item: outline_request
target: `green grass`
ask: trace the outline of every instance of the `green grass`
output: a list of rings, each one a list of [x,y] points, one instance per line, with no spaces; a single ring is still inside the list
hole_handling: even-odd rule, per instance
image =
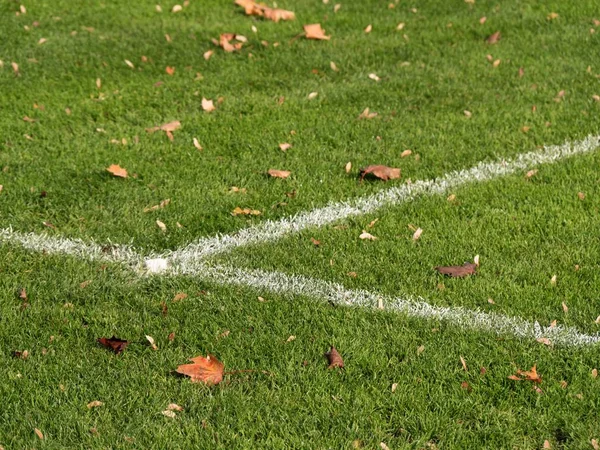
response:
[[[0,186],[0,226],[70,238],[127,243],[146,251],[172,250],[202,236],[223,233],[413,180],[440,176],[449,171],[599,132],[600,67],[597,61],[600,32],[591,33],[597,2],[475,1],[398,2],[346,0],[337,13],[319,0],[277,3],[296,12],[298,20],[276,24],[245,16],[231,1],[193,1],[182,13],[156,12],[155,1],[91,1],[80,7],[67,0],[29,1],[20,16],[18,1],[0,3]],[[0,246],[0,448],[353,448],[379,448],[380,441],[392,448],[541,448],[545,439],[555,448],[589,449],[591,439],[600,439],[598,382],[590,373],[598,364],[598,348],[549,348],[538,343],[465,330],[449,324],[351,308],[334,307],[311,298],[287,298],[249,289],[217,286],[189,278],[138,278],[121,267],[27,252],[17,246]],[[554,320],[589,333],[598,332],[600,228],[599,157],[597,153],[544,167],[528,181],[523,174],[455,190],[456,201],[431,197],[268,244],[241,249],[217,258],[235,265],[301,274],[392,295],[421,295],[433,304],[477,308],[547,323]],[[234,375],[212,389],[178,377],[172,372],[189,357],[212,352],[230,369],[253,369],[271,372]],[[439,264],[459,264],[477,254],[482,258],[479,275],[463,280],[443,279],[431,269]],[[358,183],[358,168],[373,163],[402,168],[403,181]],[[226,54],[209,41],[225,31],[244,34],[249,40],[240,53]],[[543,377],[542,393],[506,377],[536,364]],[[96,337],[114,335],[134,341],[124,353],[117,356],[96,345]],[[321,42],[295,39],[304,24],[320,22],[333,39]],[[323,354],[332,344],[341,350],[346,369],[327,371]],[[163,133],[146,134],[146,128],[174,120],[183,123],[171,143]],[[118,163],[134,175],[125,180],[112,178],[104,168]],[[263,215],[250,219],[229,214],[237,206],[259,209]],[[376,217],[375,242],[360,241],[357,235]],[[172,401],[186,408],[173,420],[160,414]],[[224,99],[211,114],[201,111],[201,98]],[[268,179],[269,168],[292,170],[288,180]],[[168,207],[148,214],[142,210],[170,197]],[[15,292],[25,286],[30,304],[24,310]],[[412,242],[409,223],[425,230],[419,242]],[[499,29],[503,37],[497,45],[486,44],[484,38]],[[371,120],[357,120],[366,106],[380,115]],[[154,336],[160,349],[154,352],[145,342],[144,334]],[[170,302],[178,291],[190,294],[183,302]],[[16,350],[29,350],[28,359],[13,358]],[[248,189],[246,194],[228,193],[232,185]],[[105,404],[89,411],[85,405],[96,399]],[[502,61],[496,69],[486,58],[487,53]],[[277,146],[284,141],[294,144],[285,154]],[[205,150],[197,151],[191,141],[196,136]],[[216,52],[208,62],[201,55],[212,48]],[[157,218],[168,226],[165,234],[156,225]],[[34,427],[45,433],[43,442],[34,435]],[[21,66],[17,77],[10,66],[13,61]],[[174,76],[165,74],[165,66],[176,67]],[[343,170],[349,160],[354,165],[350,175]],[[322,241],[316,249],[309,237]],[[414,155],[400,158],[406,148]]]

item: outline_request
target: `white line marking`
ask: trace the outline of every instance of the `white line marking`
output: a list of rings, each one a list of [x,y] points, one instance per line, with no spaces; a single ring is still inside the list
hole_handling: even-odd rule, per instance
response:
[[[520,154],[513,159],[488,163],[482,162],[469,169],[451,172],[439,179],[424,180],[383,190],[375,194],[348,200],[344,202],[336,203],[275,221],[268,220],[258,225],[244,229],[232,234],[203,238],[180,249],[160,255],[154,255],[153,258],[170,258],[183,264],[191,260],[200,260],[243,246],[274,241],[292,233],[297,233],[310,227],[320,227],[353,216],[358,216],[374,212],[382,208],[409,202],[419,196],[442,194],[454,188],[470,183],[488,181],[539,165],[552,163],[572,156],[591,152],[600,146],[600,136],[591,135],[583,140],[556,146],[546,146],[542,150]]]
[[[87,260],[122,262],[140,276],[145,276],[155,271],[158,276],[190,276],[221,285],[238,285],[260,290],[265,290],[284,296],[305,296],[345,306],[354,306],[375,309],[382,303],[386,310],[402,313],[410,317],[445,321],[458,327],[489,332],[499,335],[511,335],[519,338],[530,339],[549,338],[553,344],[568,347],[575,347],[597,344],[600,340],[600,334],[592,335],[583,334],[575,328],[558,326],[552,328],[540,326],[538,322],[529,322],[519,318],[467,309],[460,307],[441,307],[429,304],[421,298],[403,298],[383,296],[376,293],[362,290],[349,290],[338,284],[302,276],[288,275],[278,272],[269,272],[261,270],[247,270],[221,266],[211,267],[200,261],[189,261],[183,264],[179,261],[161,259],[145,260],[146,268],[142,264],[143,258],[131,249],[112,246],[103,246],[78,240],[71,240],[41,235],[17,233],[10,230],[0,230],[0,242],[19,244],[27,249],[44,253],[74,256]]]

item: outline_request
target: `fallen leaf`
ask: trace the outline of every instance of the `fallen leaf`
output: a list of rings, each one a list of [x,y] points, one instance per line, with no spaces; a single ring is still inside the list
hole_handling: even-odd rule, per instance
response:
[[[419,239],[423,231],[421,228],[417,228],[414,233],[412,237],[413,240],[415,241]]]
[[[279,146],[280,150],[284,151],[284,152],[291,148],[292,146],[291,144],[287,143],[280,143]]]
[[[541,337],[541,338],[536,339],[536,341],[543,344],[548,346],[552,346],[552,345],[551,341],[547,338],[545,338]]]
[[[20,74],[19,67],[18,63],[14,62],[11,62],[11,66],[15,75],[19,75]]]
[[[473,263],[465,263],[461,266],[438,266],[434,268],[441,274],[446,275],[452,277],[465,277],[471,275],[476,274],[477,265]]]
[[[286,343],[288,343],[293,341],[297,338],[295,337],[297,336],[291,335],[287,338]]]
[[[289,171],[273,169],[269,169],[267,172],[269,176],[277,178],[281,178],[284,179],[288,178],[291,174],[291,172]]]
[[[306,39],[325,40],[329,40],[332,36],[325,36],[325,30],[320,27],[322,26],[319,23],[315,24],[303,25]]]
[[[183,7],[181,5],[177,4],[173,6],[171,12],[174,13],[175,13],[179,12],[183,10]]]
[[[358,118],[361,119],[371,119],[377,116],[378,114],[375,112],[370,112],[370,110],[368,107],[364,109],[364,110],[359,116]]]
[[[345,167],[345,171],[346,173],[350,173],[352,167],[352,163],[351,162],[347,162],[349,163],[346,163]]]
[[[525,176],[528,180],[529,179],[538,173],[538,169],[532,169],[527,172]]]
[[[258,210],[253,210],[249,208],[243,208],[237,207],[230,213],[234,216],[243,215],[261,215],[261,212]]]
[[[113,335],[111,338],[107,338],[103,337],[97,339],[98,343],[99,343],[105,347],[113,350],[117,354],[123,352],[129,344],[131,342],[117,338]]]
[[[464,371],[468,371],[467,365],[465,360],[461,355],[460,358],[461,364],[464,370]]]
[[[310,239],[314,246],[315,245],[316,247],[320,246],[321,242],[316,239],[312,237]]]
[[[386,181],[390,179],[396,179],[400,178],[401,174],[401,170],[398,168],[392,168],[382,165],[371,165],[367,167],[360,170],[360,176],[361,182],[368,175],[372,176],[379,179]]]
[[[371,73],[367,76],[371,79],[375,81],[380,81],[380,77],[378,76],[374,73]]]
[[[336,64],[334,63],[336,62],[331,61],[330,63],[330,67],[332,71],[338,72],[339,70]]]
[[[499,31],[497,31],[485,39],[488,44],[496,44],[501,38],[501,32]]]
[[[230,53],[241,49],[244,43],[240,42],[234,43],[232,45],[231,41],[235,40],[237,36],[233,33],[224,33],[220,35],[218,43],[215,41],[224,51]]]
[[[162,232],[166,232],[167,230],[167,228],[165,224],[161,221],[157,219],[156,221],[156,225],[159,227]]]
[[[170,342],[174,341],[175,337],[175,332],[171,332],[170,334],[169,332],[168,339]]]
[[[343,368],[344,366],[344,362],[341,356],[335,347],[332,346],[330,350],[330,351],[325,354],[329,362],[329,364],[328,369],[337,368]]]
[[[472,390],[472,388],[467,381],[463,381],[462,383],[461,381],[461,388],[469,392],[473,391]]]
[[[188,296],[188,294],[182,292],[178,292],[174,297],[172,300],[172,302],[176,302],[187,298]]]
[[[585,194],[582,192],[578,192],[578,194],[577,195],[580,200],[584,200],[585,198]]]
[[[508,378],[512,380],[519,381],[527,380],[539,384],[542,382],[542,378],[537,372],[536,364],[528,371],[518,369],[516,375],[510,375]]]
[[[103,404],[103,402],[96,400],[97,401],[93,401],[87,404],[87,408],[89,409],[102,406]]]
[[[379,444],[382,450],[390,450],[390,448],[386,445],[387,444],[383,442],[379,442],[381,443]]]
[[[364,32],[368,34],[369,33],[372,31],[372,26],[370,23],[364,30]]]
[[[208,50],[203,55],[203,57],[205,60],[209,60],[214,53],[214,51],[212,50]]]
[[[34,431],[37,436],[40,440],[42,440],[44,439],[44,435],[43,434],[38,428],[34,428]]]
[[[316,92],[312,92],[308,94],[308,99],[311,100],[317,97],[318,95],[318,93]]]
[[[463,113],[467,118],[471,118],[472,117],[472,113],[470,111],[466,110],[464,110]]]
[[[280,20],[294,20],[295,16],[294,12],[286,10],[274,8],[270,8],[262,4],[258,4],[251,0],[236,0],[235,3],[245,9],[246,15],[252,15],[265,18],[272,21],[277,22]]]
[[[152,349],[156,351],[158,349],[157,345],[156,345],[153,337],[148,335],[145,335],[145,337],[149,343]]]
[[[162,414],[167,417],[172,418],[176,418],[176,413],[170,410],[165,410],[161,412],[163,413]]]
[[[126,169],[122,168],[118,165],[112,164],[106,170],[114,176],[117,177],[123,178],[127,178],[128,174]]]
[[[595,367],[591,372],[592,378],[597,378],[598,376],[598,371]]]
[[[498,67],[500,65],[501,61],[500,59],[497,59],[493,61],[493,64],[492,64],[494,68]]]
[[[565,314],[567,314],[569,309],[565,302],[562,302],[562,308]]]
[[[425,350],[425,346],[423,345],[422,345],[418,347],[416,352],[418,356],[419,355]]]
[[[164,199],[166,200],[162,200],[159,204],[151,206],[151,207],[144,208],[143,212],[145,212],[145,213],[153,211],[164,208],[165,207],[170,204],[170,199]]]
[[[543,444],[543,449],[550,449],[552,448],[551,443],[547,440],[545,440]]]
[[[363,240],[376,240],[377,238],[369,233],[363,230],[364,231],[360,234],[359,238]]]
[[[201,103],[202,105],[202,109],[207,112],[211,112],[215,110],[216,108],[214,105],[213,100],[209,100],[203,97]]]
[[[486,20],[487,22],[487,18],[488,17],[484,16],[479,19],[479,22],[481,25],[485,24]]]
[[[185,364],[177,367],[176,372],[190,377],[192,382],[201,382],[210,385],[215,385],[220,383],[223,379],[224,365],[213,356],[209,354],[206,357],[200,356],[190,359],[194,364]]]
[[[594,94],[593,96],[592,94],[592,99],[596,101],[596,102],[600,102],[600,95]]]
[[[555,12],[552,12],[548,14],[547,19],[549,20],[553,20],[558,18],[559,16],[559,14]]]
[[[174,403],[170,403],[167,407],[166,410],[171,411],[176,411],[180,412],[184,411],[184,408]]]

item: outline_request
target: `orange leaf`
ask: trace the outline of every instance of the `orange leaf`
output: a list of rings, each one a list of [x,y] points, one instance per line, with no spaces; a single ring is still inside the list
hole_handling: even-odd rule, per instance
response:
[[[370,175],[376,178],[386,181],[390,179],[397,179],[401,177],[401,172],[399,168],[392,168],[382,165],[371,165],[367,167],[360,170],[360,177],[362,181],[366,177],[364,176]]]
[[[280,178],[284,179],[290,176],[291,172],[289,171],[273,169],[269,169],[267,173],[272,177]]]
[[[213,356],[209,354],[207,357],[200,356],[190,359],[194,364],[186,364],[178,366],[175,372],[191,377],[191,382],[201,382],[210,385],[215,385],[220,383],[223,379],[224,365]]]
[[[536,365],[534,365],[529,371],[525,371],[519,370],[517,372],[518,375],[524,376],[527,380],[532,381],[535,383],[541,383],[542,379],[542,378],[537,372]]]
[[[341,356],[335,347],[332,346],[329,352],[328,352],[324,355],[328,358],[329,364],[328,368],[330,368],[328,369],[339,367],[339,368],[343,368],[344,366],[344,362]]]
[[[434,268],[443,275],[447,275],[451,277],[464,277],[470,275],[476,274],[477,265],[472,263],[466,263],[461,266],[438,266]]]
[[[240,42],[233,44],[229,41],[236,39],[236,35],[233,33],[224,33],[220,35],[218,45],[222,47],[226,52],[232,52],[241,49],[243,44]]]
[[[322,26],[318,23],[316,24],[311,24],[303,26],[305,32],[305,36],[307,39],[324,40],[329,40],[332,36],[325,36],[325,30],[320,27]]]
[[[167,66],[165,69],[166,73],[171,76],[174,75],[175,71],[175,68],[173,67]]]
[[[106,170],[114,176],[116,177],[127,178],[128,174],[126,169],[122,168],[118,165],[112,164]]]

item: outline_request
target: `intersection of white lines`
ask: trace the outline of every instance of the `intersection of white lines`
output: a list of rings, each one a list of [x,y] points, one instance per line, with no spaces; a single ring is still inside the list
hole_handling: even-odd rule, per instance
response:
[[[68,239],[30,233],[21,233],[8,229],[0,230],[0,242],[17,244],[29,250],[71,256],[89,260],[101,260],[123,264],[140,276],[189,276],[217,284],[245,286],[286,296],[304,296],[343,305],[395,311],[413,317],[446,321],[458,327],[529,339],[549,339],[554,345],[569,346],[593,345],[600,342],[600,335],[587,335],[572,327],[557,326],[547,327],[515,317],[466,309],[462,307],[442,307],[431,305],[421,298],[383,296],[375,292],[345,289],[342,285],[308,277],[260,270],[251,270],[207,264],[206,258],[240,247],[270,242],[312,227],[320,227],[353,216],[368,214],[383,208],[411,201],[421,196],[440,194],[466,184],[491,180],[544,164],[550,164],[573,156],[591,152],[600,146],[600,136],[589,136],[583,140],[556,146],[548,146],[539,151],[520,154],[514,159],[478,164],[471,168],[450,173],[436,180],[426,180],[382,190],[376,194],[326,206],[275,221],[266,221],[259,225],[241,230],[233,234],[204,238],[175,251],[143,256],[130,247],[115,245],[100,245],[76,239]]]

